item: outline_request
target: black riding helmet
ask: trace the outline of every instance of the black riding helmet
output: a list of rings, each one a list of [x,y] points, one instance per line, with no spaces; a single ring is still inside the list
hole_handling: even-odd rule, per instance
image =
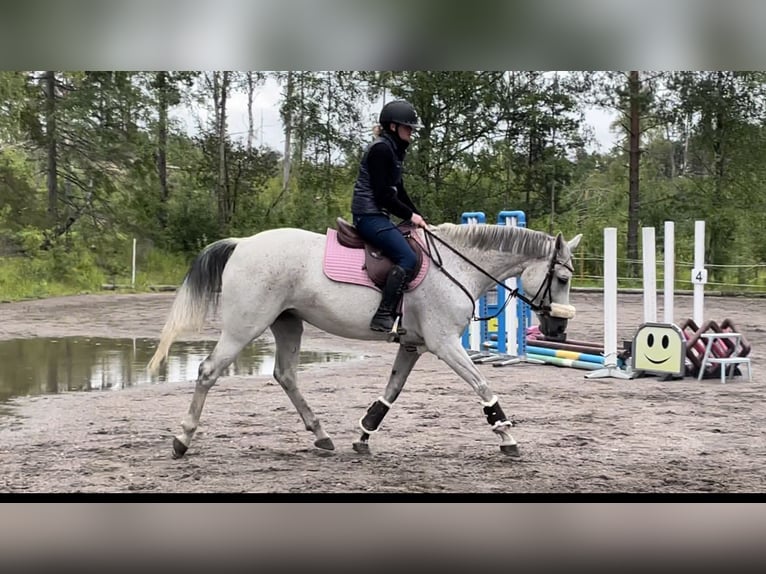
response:
[[[385,104],[380,113],[379,120],[379,124],[387,129],[388,123],[394,123],[409,126],[415,129],[421,128],[415,108],[407,100],[396,100]]]

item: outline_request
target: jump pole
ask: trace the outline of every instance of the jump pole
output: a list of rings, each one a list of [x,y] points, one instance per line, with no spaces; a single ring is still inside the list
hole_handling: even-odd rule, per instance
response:
[[[645,323],[656,323],[657,319],[657,313],[656,304],[657,300],[656,285],[656,255],[655,232],[654,227],[644,227],[642,230],[642,248],[643,270],[643,286],[644,294],[643,298],[644,318]]]
[[[663,314],[664,323],[669,324],[674,323],[674,298],[675,278],[674,273],[675,269],[674,228],[674,222],[670,221],[665,221],[664,226],[664,259]]]
[[[701,325],[704,321],[704,287],[707,281],[707,271],[705,267],[705,222],[698,219],[695,223],[694,246],[694,267],[692,271],[693,295],[693,320],[697,325]]]
[[[642,248],[644,299],[644,322],[656,322],[657,318],[656,305],[656,265],[654,228],[642,228]],[[669,324],[674,323],[675,255],[675,227],[673,221],[664,221],[664,264],[663,301],[663,322]],[[697,252],[700,242],[695,228],[695,268],[704,266],[704,222],[697,222],[702,224],[702,238],[703,252],[701,256],[703,262],[699,263]],[[703,307],[703,294],[696,289],[695,283],[695,310],[697,305]]]
[[[471,321],[467,330],[463,335],[462,340],[463,347],[467,350],[479,353],[483,352],[481,345],[481,324],[477,321]],[[461,223],[465,225],[477,225],[486,223],[486,215],[482,212],[464,212],[461,217]],[[476,300],[475,305],[475,316],[482,316],[483,296]]]
[[[617,228],[604,228],[604,350],[604,367],[586,374],[585,378],[613,378],[629,380],[632,376],[618,367],[617,362],[617,236]]]
[[[694,267],[691,273],[691,281],[693,285],[693,321],[700,326],[704,321],[704,286],[707,281],[707,271],[705,267],[705,222],[700,220],[695,222],[694,251]],[[652,306],[656,300],[656,278],[655,273],[656,267],[654,237],[654,228],[643,228],[643,245],[644,293],[644,322],[656,322],[656,306]],[[664,323],[674,323],[675,254],[674,248],[675,238],[674,222],[666,221],[664,225],[665,234],[664,241],[664,274],[663,297],[664,306],[663,315]]]

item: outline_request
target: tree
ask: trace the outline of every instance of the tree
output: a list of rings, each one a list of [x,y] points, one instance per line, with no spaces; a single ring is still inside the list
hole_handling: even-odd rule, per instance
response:
[[[627,258],[632,261],[627,268],[628,276],[636,276],[638,269],[636,262],[638,258],[638,230],[641,218],[641,198],[639,182],[641,153],[641,137],[643,133],[656,127],[662,120],[654,104],[654,100],[657,84],[663,77],[662,73],[631,71],[629,72],[605,72],[594,74],[591,78],[594,91],[592,95],[594,103],[605,108],[617,111],[619,115],[618,123],[628,141],[627,149],[629,162],[627,222]]]
[[[56,114],[57,84],[55,71],[47,71],[42,76],[41,80],[45,101],[45,128],[47,155],[47,171],[48,207],[49,225],[53,227],[58,225],[58,185],[57,152]]]
[[[685,197],[695,216],[707,219],[706,243],[708,260],[715,265],[727,264],[742,251],[742,245],[730,239],[737,228],[750,229],[759,206],[764,207],[763,194],[756,174],[764,175],[763,161],[754,161],[753,151],[757,154],[764,152],[764,116],[766,112],[766,83],[762,72],[715,71],[711,72],[674,72],[668,82],[668,107],[673,106],[674,113],[667,114],[685,134],[688,150],[688,164],[685,168],[685,175],[691,183]],[[720,276],[722,272],[713,267],[712,277]]]
[[[159,198],[160,202],[157,212],[157,219],[161,229],[165,230],[167,226],[167,205],[170,193],[168,182],[167,154],[168,138],[168,113],[170,108],[177,105],[181,102],[180,86],[190,88],[195,78],[198,74],[194,72],[180,72],[158,71],[153,74],[149,82],[150,89],[154,90],[157,113],[157,125],[156,166],[159,183]]]
[[[344,212],[349,204],[356,163],[370,132],[362,119],[362,108],[369,104],[366,73],[354,72],[310,72],[300,71],[277,76],[285,85],[281,111],[285,124],[285,153],[281,191],[274,199],[268,211],[269,214],[286,198],[292,179],[298,192],[290,200],[291,208],[299,211],[302,225],[308,228],[324,229],[338,214]]]

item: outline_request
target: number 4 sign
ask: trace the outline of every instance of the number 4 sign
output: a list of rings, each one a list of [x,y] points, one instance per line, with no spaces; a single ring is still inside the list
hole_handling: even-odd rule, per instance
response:
[[[707,269],[703,268],[693,268],[691,274],[691,282],[694,284],[699,284],[703,285],[707,283]]]

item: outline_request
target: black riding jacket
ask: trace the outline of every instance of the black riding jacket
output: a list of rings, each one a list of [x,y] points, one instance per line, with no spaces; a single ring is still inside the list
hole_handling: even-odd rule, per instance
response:
[[[410,219],[413,213],[419,213],[405,190],[402,179],[403,163],[409,142],[401,140],[392,133],[384,132],[369,145],[361,161],[358,176],[354,186],[351,210],[354,215],[382,214],[387,215],[392,214],[404,220]]]

